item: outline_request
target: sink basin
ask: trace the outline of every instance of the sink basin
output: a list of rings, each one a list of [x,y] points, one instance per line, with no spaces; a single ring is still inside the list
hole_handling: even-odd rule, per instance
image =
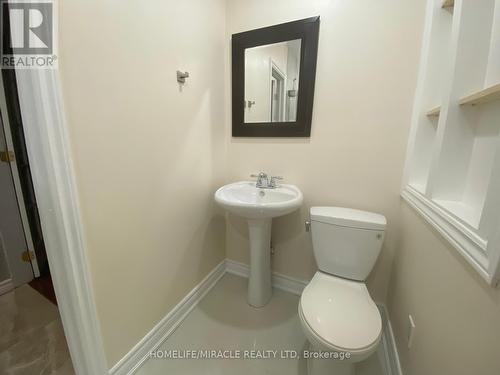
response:
[[[303,196],[300,190],[294,185],[283,184],[273,189],[257,188],[255,182],[242,181],[226,185],[218,189],[215,194],[215,201],[228,211],[246,219],[249,231],[250,251],[250,266],[247,303],[255,307],[261,307],[267,304],[272,296],[271,273],[271,230],[272,218],[278,217],[291,213],[300,207],[303,201]]]
[[[232,213],[248,219],[272,218],[288,214],[296,210],[302,204],[303,196],[301,192],[296,186],[283,184],[274,189],[265,189],[257,188],[254,182],[243,181],[226,185],[217,190],[215,194],[215,200],[228,211]]]

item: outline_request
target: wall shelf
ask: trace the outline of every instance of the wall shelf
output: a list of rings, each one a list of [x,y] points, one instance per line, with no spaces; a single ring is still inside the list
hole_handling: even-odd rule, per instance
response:
[[[433,108],[428,111],[427,111],[426,115],[429,117],[438,117],[440,115],[441,107],[442,106],[438,106]]]
[[[418,84],[415,99],[401,196],[449,241],[452,246],[492,285],[500,284],[500,192],[500,106],[490,102],[500,99],[500,0],[468,1],[428,0]],[[465,105],[471,106],[483,103],[471,111],[463,110]]]
[[[450,8],[454,7],[454,0],[443,0],[442,5],[441,7],[444,8]]]
[[[490,102],[496,100],[500,100],[500,83],[476,92],[461,99],[459,102],[460,105],[475,105]]]

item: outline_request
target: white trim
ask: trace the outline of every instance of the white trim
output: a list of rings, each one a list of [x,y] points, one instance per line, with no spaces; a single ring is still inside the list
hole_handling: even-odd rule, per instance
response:
[[[0,295],[6,294],[14,289],[14,284],[13,284],[11,279],[7,279],[5,280],[0,282]]]
[[[16,71],[21,111],[33,181],[50,268],[63,325],[74,368],[77,375],[106,374],[108,369],[104,353],[87,258],[86,258],[84,238],[77,193],[67,132],[67,124],[64,114],[58,70],[46,70],[34,69]]]
[[[276,288],[289,292],[296,295],[301,295],[303,290],[309,281],[300,280],[279,273],[273,272],[272,277],[272,285]],[[229,259],[225,259],[226,267],[226,271],[232,274],[248,278],[249,276],[249,265]]]
[[[417,211],[421,215],[442,235],[457,249],[474,269],[491,285],[496,284],[496,279],[489,272],[490,263],[487,253],[487,241],[477,235],[430,200],[410,186],[408,186],[402,191],[401,195],[405,201]]]
[[[149,357],[149,353],[157,349],[176,329],[199,302],[215,285],[226,272],[226,264],[223,260],[169,312],[160,322],[156,324],[150,332],[143,338],[116,364],[110,369],[109,374],[114,375],[129,375],[135,373]]]
[[[225,261],[226,272],[239,276],[247,278],[249,277],[249,266],[246,264],[239,262],[226,258]]]
[[[422,97],[425,86],[424,77],[427,71],[426,61],[428,61],[430,52],[430,44],[425,42],[430,39],[432,27],[432,17],[428,16],[433,12],[433,5],[432,1],[427,1],[426,10],[426,15],[420,49],[420,53],[417,84],[414,95],[412,112],[411,117],[411,125],[407,143],[401,190],[405,188],[410,179],[410,168],[415,147],[417,130],[418,130],[418,122],[422,105]]]
[[[401,375],[403,374],[393,330],[390,320],[387,307],[381,303],[377,303],[381,316],[383,324],[383,332],[381,344],[379,348],[382,358],[383,356],[384,372],[387,375]]]

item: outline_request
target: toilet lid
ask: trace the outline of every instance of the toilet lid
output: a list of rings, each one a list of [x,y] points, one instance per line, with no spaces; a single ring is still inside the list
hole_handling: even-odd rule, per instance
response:
[[[338,277],[317,272],[302,294],[300,303],[303,315],[310,328],[324,341],[341,350],[350,351],[356,351],[372,346],[379,339],[382,329],[382,324],[380,314],[364,283],[343,279]]]

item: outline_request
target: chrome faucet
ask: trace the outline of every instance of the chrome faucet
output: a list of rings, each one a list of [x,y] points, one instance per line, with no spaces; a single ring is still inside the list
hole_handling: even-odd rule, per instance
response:
[[[260,174],[253,174],[249,177],[257,178],[256,185],[257,188],[267,188],[269,184],[268,176],[266,173],[262,172],[258,173]]]
[[[269,189],[273,189],[278,187],[280,185],[276,182],[283,179],[283,177],[277,176],[272,176],[269,178],[267,174],[263,172],[258,173],[260,174],[252,174],[251,177],[257,178],[256,185],[257,188]]]

